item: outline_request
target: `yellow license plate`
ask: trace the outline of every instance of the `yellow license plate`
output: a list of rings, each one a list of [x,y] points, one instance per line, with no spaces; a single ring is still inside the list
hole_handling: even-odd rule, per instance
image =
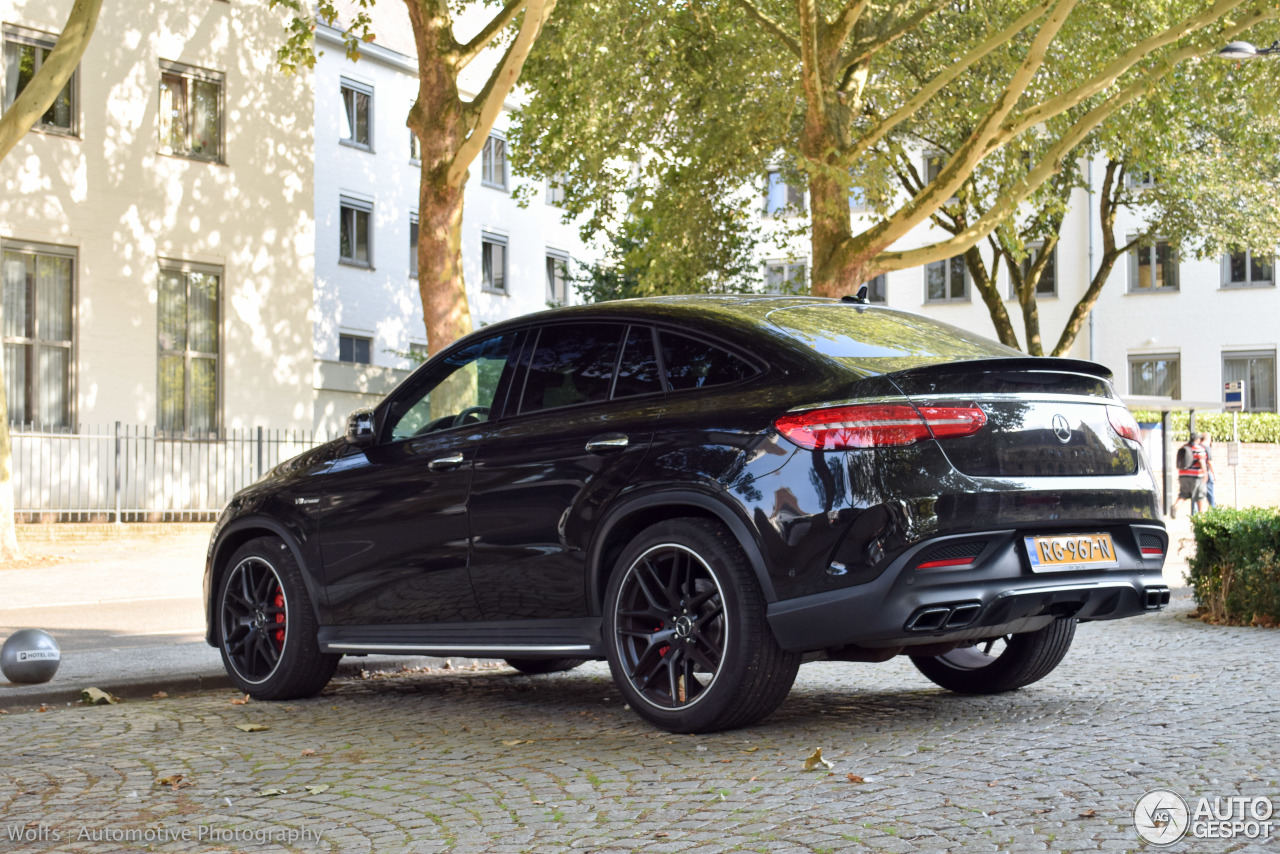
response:
[[[1032,536],[1024,538],[1033,571],[1039,572],[1119,566],[1114,546],[1110,533],[1047,536]]]

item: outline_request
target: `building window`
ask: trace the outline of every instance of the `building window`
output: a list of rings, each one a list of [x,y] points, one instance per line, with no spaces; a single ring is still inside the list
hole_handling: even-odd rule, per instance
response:
[[[1176,291],[1179,287],[1178,274],[1178,260],[1176,254],[1166,241],[1158,241],[1153,244],[1135,247],[1130,253],[1129,261],[1130,275],[1130,292]]]
[[[506,140],[496,135],[490,135],[486,141],[482,154],[482,185],[504,190],[508,190]]]
[[[373,90],[370,86],[344,79],[340,83],[343,106],[343,120],[340,130],[340,141],[346,144],[366,149],[373,150],[371,137]]]
[[[1181,399],[1180,380],[1180,357],[1176,354],[1134,356],[1129,356],[1129,394],[1136,395],[1169,397],[1175,399]]]
[[[1137,172],[1128,172],[1125,179],[1128,187],[1135,189],[1149,189],[1155,187],[1156,181],[1153,173],[1149,171],[1141,171]]]
[[[483,291],[507,294],[507,240],[503,237],[485,233],[482,237],[482,287]]]
[[[1223,259],[1223,287],[1253,287],[1274,286],[1274,258],[1270,256],[1257,256],[1248,250],[1225,255]]]
[[[780,170],[770,170],[767,174],[767,184],[765,206],[765,213],[775,215],[786,215],[799,213],[807,210],[804,188],[788,183]]]
[[[803,293],[806,287],[806,273],[807,265],[803,262],[797,263],[773,262],[767,264],[765,270],[765,292],[773,294],[794,294]]]
[[[568,268],[569,258],[565,253],[547,251],[546,258],[547,301],[550,304],[559,306],[568,304]]]
[[[415,277],[419,276],[418,255],[419,233],[419,219],[417,214],[413,214],[410,219],[409,238],[409,269],[411,277]]]
[[[222,103],[224,78],[222,74],[168,62],[161,62],[160,107],[160,152],[169,154],[218,162],[222,162]]]
[[[371,357],[372,339],[369,337],[345,334],[339,334],[339,361],[348,363],[365,364],[371,364]]]
[[[411,362],[418,363],[425,362],[429,357],[428,345],[423,342],[410,342],[408,352],[408,357]]]
[[[867,192],[865,188],[855,186],[850,188],[849,193],[849,202],[851,210],[858,211],[865,211],[870,210],[871,206]]]
[[[1035,293],[1036,297],[1057,297],[1056,278],[1057,252],[1056,246],[1051,251],[1050,257],[1045,266],[1037,283]],[[1021,274],[1024,280],[1030,275],[1030,270],[1040,250],[1040,246],[1029,246],[1028,251],[1028,256],[1022,260],[1020,266]],[[1017,299],[1016,285],[1010,278],[1008,293],[1008,299]]]
[[[931,152],[925,154],[924,159],[925,185],[930,184],[934,182],[946,165],[947,159],[941,152]]]
[[[8,110],[41,67],[56,43],[58,37],[5,26],[4,33],[4,109]],[[34,129],[72,135],[77,133],[77,110],[76,96],[79,74],[78,67],[47,111],[33,125]]]
[[[867,297],[868,302],[876,304],[887,304],[887,278],[886,274],[880,274],[866,283],[868,288]]]
[[[958,255],[946,260],[931,263],[925,266],[926,302],[960,302],[969,300],[967,273],[964,256]]]
[[[1244,380],[1245,384],[1244,402],[1246,411],[1269,412],[1277,412],[1276,381],[1276,359],[1275,350],[1256,352],[1235,352],[1223,354],[1223,375],[1224,383]]]
[[[206,435],[216,433],[218,424],[218,371],[220,328],[219,296],[221,269],[193,265],[162,263],[159,273],[158,305],[159,359],[158,394],[158,427],[161,432],[173,434]]]
[[[562,207],[565,201],[565,187],[567,175],[561,174],[554,176],[548,177],[546,181],[546,203],[553,206]]]
[[[409,151],[410,161],[415,164],[421,163],[421,144],[416,132],[411,129],[409,131],[410,142]]]
[[[8,417],[11,424],[35,424],[48,427],[70,427],[71,391],[72,302],[75,262],[74,252],[60,248],[5,244],[3,251],[3,322],[5,390],[8,402]]]
[[[372,203],[342,196],[340,203],[340,263],[372,268],[371,226]]]

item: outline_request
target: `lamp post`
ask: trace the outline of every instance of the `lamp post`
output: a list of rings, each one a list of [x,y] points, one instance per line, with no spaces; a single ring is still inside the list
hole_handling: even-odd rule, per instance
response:
[[[1280,40],[1276,40],[1270,47],[1260,49],[1248,41],[1233,41],[1215,53],[1218,58],[1233,60],[1250,60],[1273,55],[1280,55]]]

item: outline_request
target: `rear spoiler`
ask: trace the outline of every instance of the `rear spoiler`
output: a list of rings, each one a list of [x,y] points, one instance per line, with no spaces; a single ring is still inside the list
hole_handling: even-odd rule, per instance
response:
[[[924,378],[951,373],[957,370],[987,372],[1045,372],[1081,374],[1109,381],[1113,376],[1111,370],[1100,364],[1091,361],[1067,358],[1022,356],[1018,357],[1004,357],[936,362],[889,373],[885,375],[894,379],[909,379]]]

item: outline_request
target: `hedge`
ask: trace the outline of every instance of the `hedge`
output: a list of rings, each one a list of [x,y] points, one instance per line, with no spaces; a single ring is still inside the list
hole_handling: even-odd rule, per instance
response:
[[[1252,412],[1239,414],[1239,441],[1246,442],[1280,443],[1280,414],[1267,412]],[[1215,442],[1226,442],[1232,439],[1233,414],[1222,412],[1196,412],[1196,433],[1205,432],[1213,436]],[[1182,411],[1170,413],[1172,440],[1180,444],[1188,439],[1189,412]],[[1160,424],[1161,412],[1135,410],[1132,414],[1139,423]]]
[[[1196,544],[1196,554],[1189,562],[1191,584],[1202,618],[1215,623],[1273,626],[1280,625],[1280,508],[1256,508],[1238,509],[1219,507],[1193,516],[1191,520]]]

